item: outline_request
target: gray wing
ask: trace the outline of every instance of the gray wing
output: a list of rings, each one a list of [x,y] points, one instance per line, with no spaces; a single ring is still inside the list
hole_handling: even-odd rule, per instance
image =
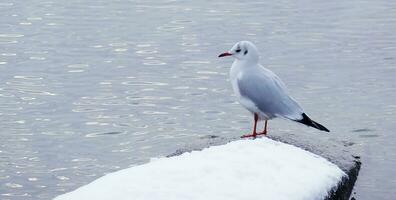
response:
[[[263,68],[262,70],[252,73],[248,73],[242,74],[242,76],[238,78],[238,83],[239,91],[242,97],[250,99],[258,108],[261,111],[271,118],[274,117],[282,117],[294,120],[301,118],[303,110],[294,99],[289,96],[283,83],[276,75],[267,69]]]

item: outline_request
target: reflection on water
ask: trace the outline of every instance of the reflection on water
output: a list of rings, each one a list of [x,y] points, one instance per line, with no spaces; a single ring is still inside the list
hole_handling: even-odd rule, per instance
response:
[[[262,62],[281,76],[285,81],[294,97],[316,118],[332,130],[332,135],[320,135],[314,130],[279,120],[270,123],[271,134],[286,134],[292,132],[320,137],[338,137],[345,141],[345,145],[357,145],[362,147],[363,168],[356,189],[358,199],[391,199],[395,195],[395,157],[395,91],[396,5],[391,1],[320,1],[316,2],[272,1],[261,1],[246,3],[235,1],[129,1],[18,1],[8,0],[0,3],[0,109],[1,128],[0,141],[0,199],[48,199],[78,187],[112,171],[146,162],[152,157],[167,155],[187,143],[203,139],[238,136],[250,129],[250,115],[236,103],[227,79],[231,60],[220,60],[215,56],[230,48],[237,40],[248,39],[256,42],[261,51]]]

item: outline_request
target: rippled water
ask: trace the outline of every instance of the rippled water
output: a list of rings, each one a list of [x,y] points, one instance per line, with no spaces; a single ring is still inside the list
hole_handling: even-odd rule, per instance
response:
[[[151,157],[166,155],[183,146],[210,135],[229,137],[238,136],[250,129],[250,115],[235,102],[228,79],[230,59],[216,59],[218,54],[230,48],[234,42],[244,39],[255,41],[261,51],[262,62],[283,78],[294,96],[313,117],[330,128],[332,132],[330,136],[320,135],[315,130],[280,120],[270,123],[270,134],[283,134],[295,132],[320,137],[336,137],[362,147],[363,168],[355,189],[357,199],[392,199],[396,194],[396,147],[395,121],[396,107],[396,3],[392,1],[292,1],[288,0],[244,3],[237,1],[182,1],[178,0],[160,1],[119,0],[109,1],[59,1],[17,1],[5,0],[0,3],[0,145],[0,199],[47,199],[76,188],[112,171],[146,162]]]

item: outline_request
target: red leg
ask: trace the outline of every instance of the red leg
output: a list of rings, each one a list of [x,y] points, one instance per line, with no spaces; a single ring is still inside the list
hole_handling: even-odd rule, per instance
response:
[[[263,131],[257,134],[258,135],[267,135],[267,120],[265,120],[265,124],[264,129]]]
[[[256,138],[257,134],[256,129],[258,118],[258,116],[255,112],[254,114],[254,125],[252,134],[242,135],[241,138],[253,137]]]

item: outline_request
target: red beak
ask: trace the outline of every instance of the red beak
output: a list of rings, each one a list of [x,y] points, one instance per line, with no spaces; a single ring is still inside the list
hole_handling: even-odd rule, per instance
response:
[[[221,57],[230,56],[233,54],[226,52],[221,54],[217,57]]]

